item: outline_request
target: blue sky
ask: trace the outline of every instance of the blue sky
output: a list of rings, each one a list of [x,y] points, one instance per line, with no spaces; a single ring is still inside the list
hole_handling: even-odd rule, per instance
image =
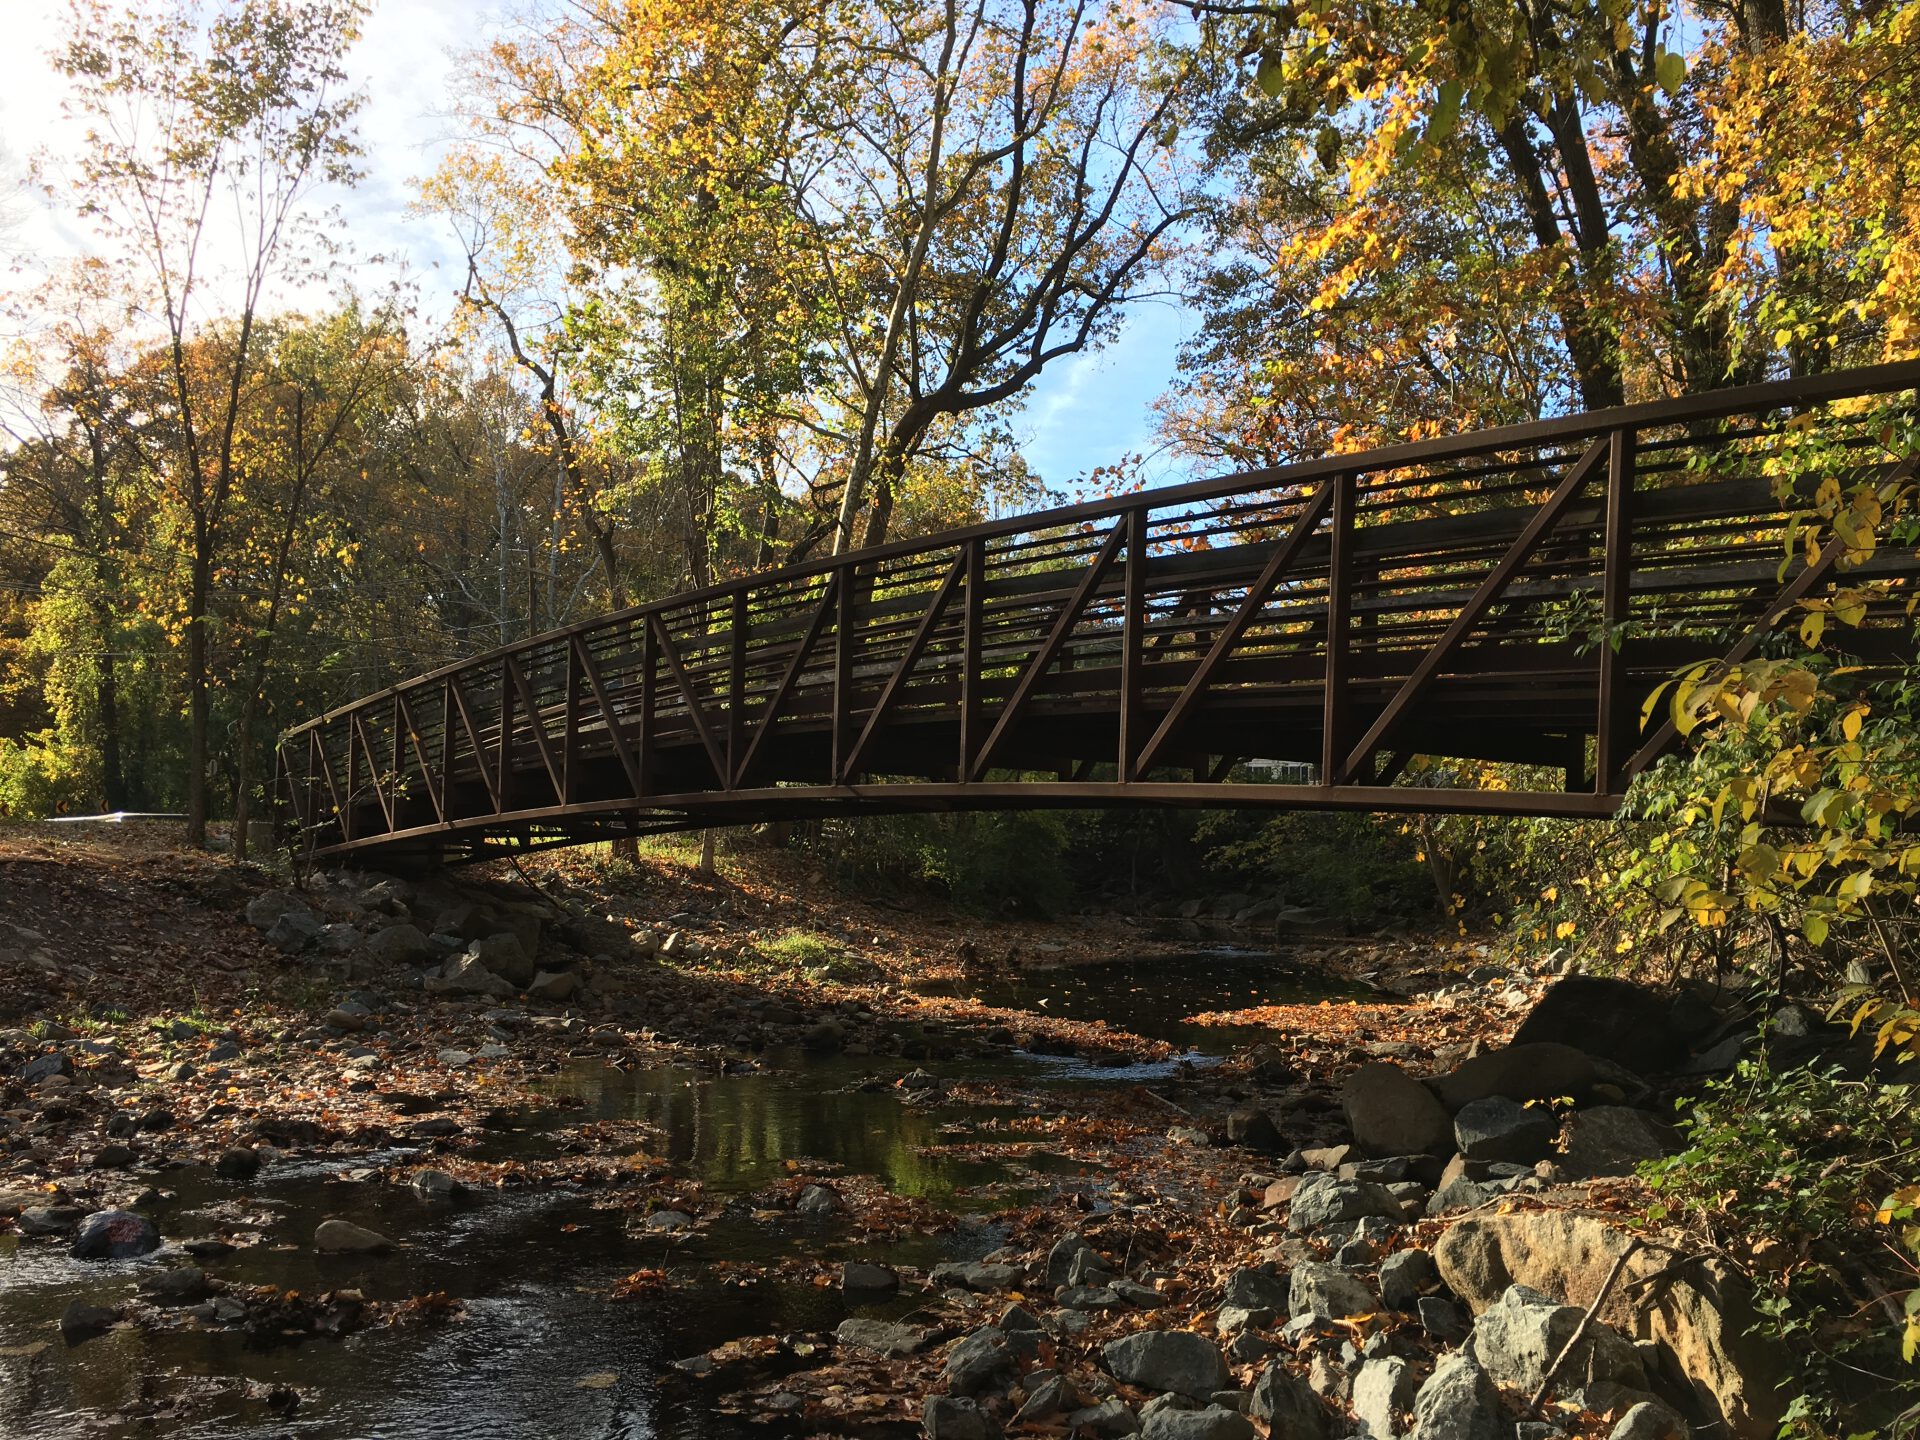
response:
[[[482,42],[492,26],[489,9],[447,0],[376,0],[351,64],[368,97],[360,128],[368,145],[363,182],[338,197],[345,229],[358,253],[369,257],[355,279],[363,292],[374,292],[399,275],[412,279],[427,317],[445,316],[465,271],[445,223],[409,213],[414,179],[431,171],[456,131],[446,102],[459,51]],[[1013,429],[1029,462],[1051,486],[1072,493],[1077,477],[1153,447],[1153,401],[1172,383],[1177,347],[1192,330],[1192,316],[1165,301],[1136,306],[1117,339],[1103,350],[1058,361],[1045,372]],[[12,221],[4,248],[46,262],[84,254],[87,231],[26,182],[26,162],[39,151],[70,151],[80,140],[76,129],[58,118],[64,84],[46,58],[64,34],[66,6],[58,0],[30,0],[9,13],[9,34],[16,56],[7,90],[0,92],[0,180],[12,193],[5,208]],[[1187,478],[1177,459],[1151,458],[1144,474],[1153,484]],[[323,297],[290,293],[280,298],[287,305],[312,304]]]

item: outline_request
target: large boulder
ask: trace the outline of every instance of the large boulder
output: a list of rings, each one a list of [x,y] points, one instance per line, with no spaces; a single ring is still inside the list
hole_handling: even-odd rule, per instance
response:
[[[1687,1061],[1689,1044],[1712,1019],[1711,1015],[1640,985],[1608,977],[1568,976],[1552,984],[1518,1029],[1513,1045],[1552,1042],[1570,1046],[1644,1074],[1661,1073],[1677,1069]]]
[[[535,960],[515,934],[502,932],[473,941],[465,953],[489,971],[517,988],[523,988],[532,982],[537,972]]]
[[[998,1440],[1002,1432],[998,1423],[971,1398],[934,1395],[927,1400],[923,1412],[923,1427],[930,1440]]]
[[[1218,1346],[1192,1331],[1152,1330],[1128,1335],[1107,1343],[1102,1351],[1107,1370],[1121,1381],[1161,1392],[1172,1392],[1203,1400],[1227,1386],[1228,1370]]]
[[[153,1224],[144,1217],[128,1211],[109,1209],[90,1214],[81,1223],[71,1247],[71,1255],[83,1259],[126,1259],[148,1254],[160,1247],[160,1238]]]
[[[1368,1155],[1380,1157],[1426,1154],[1445,1155],[1451,1152],[1452,1133],[1446,1112],[1430,1090],[1398,1066],[1387,1062],[1376,1062],[1361,1067],[1346,1079],[1341,1092],[1342,1108],[1357,1145]]]
[[[1787,1358],[1749,1332],[1757,1319],[1749,1293],[1734,1272],[1715,1261],[1693,1261],[1654,1284],[1653,1277],[1667,1270],[1670,1255],[1641,1248],[1630,1260],[1596,1316],[1630,1339],[1657,1343],[1687,1379],[1696,1416],[1719,1424],[1733,1440],[1773,1440],[1782,1406],[1772,1381],[1787,1369]],[[1564,1210],[1469,1217],[1455,1223],[1435,1246],[1435,1258],[1446,1285],[1478,1314],[1491,1306],[1512,1286],[1519,1283],[1584,1309],[1593,1303],[1619,1255],[1634,1239],[1599,1216]]]
[[[1514,1428],[1502,1412],[1498,1391],[1483,1369],[1468,1355],[1457,1353],[1444,1357],[1417,1393],[1413,1408],[1412,1440],[1511,1440]]]
[[[1267,1422],[1272,1440],[1325,1440],[1333,1431],[1332,1415],[1308,1381],[1277,1362],[1267,1367],[1253,1389],[1250,1407],[1256,1417]]]
[[[492,971],[476,957],[470,954],[461,954],[450,958],[444,965],[441,975],[428,986],[430,990],[451,994],[486,995],[504,999],[513,997],[516,992],[512,983]]]
[[[1310,1315],[1332,1320],[1373,1313],[1379,1308],[1379,1303],[1365,1284],[1349,1272],[1334,1264],[1321,1262],[1309,1262],[1298,1266],[1291,1272],[1288,1310],[1292,1319]]]
[[[409,923],[399,923],[377,931],[366,940],[365,949],[369,957],[380,963],[396,966],[413,966],[429,960],[437,953],[425,934],[416,926]]]
[[[1425,1082],[1450,1113],[1474,1101],[1498,1095],[1514,1101],[1541,1100],[1567,1096],[1579,1101],[1590,1094],[1599,1074],[1593,1058],[1574,1046],[1559,1043],[1516,1044],[1462,1061],[1453,1071]]]
[[[1296,1233],[1307,1233],[1327,1226],[1374,1216],[1397,1221],[1405,1217],[1399,1200],[1382,1185],[1374,1182],[1341,1179],[1334,1175],[1314,1174],[1304,1178],[1294,1191],[1289,1212],[1289,1228]]]
[[[1454,1122],[1454,1133],[1460,1156],[1470,1162],[1531,1164],[1546,1156],[1560,1127],[1550,1113],[1544,1110],[1526,1107],[1504,1096],[1492,1096],[1470,1102],[1461,1108]]]
[[[1396,1440],[1402,1431],[1401,1417],[1412,1409],[1419,1388],[1411,1366],[1405,1359],[1395,1356],[1383,1356],[1365,1360],[1354,1379],[1351,1407],[1363,1433],[1373,1440]]]
[[[982,1326],[951,1347],[945,1363],[944,1372],[950,1392],[959,1396],[973,1396],[1002,1388],[1012,1377],[1018,1359],[1008,1345],[1006,1334],[996,1327]]]
[[[1583,1322],[1583,1311],[1523,1285],[1513,1285],[1477,1317],[1466,1349],[1498,1385],[1532,1396]],[[1646,1383],[1644,1368],[1632,1345],[1605,1323],[1590,1323],[1573,1353],[1562,1364],[1557,1379],[1578,1386],[1581,1382],[1608,1381],[1643,1389]]]
[[[1577,1177],[1631,1174],[1641,1163],[1674,1153],[1682,1147],[1676,1128],[1647,1111],[1621,1106],[1600,1106],[1576,1113],[1568,1124],[1564,1170]]]

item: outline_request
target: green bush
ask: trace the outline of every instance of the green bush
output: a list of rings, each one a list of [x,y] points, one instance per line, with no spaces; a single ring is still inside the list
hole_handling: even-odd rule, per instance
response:
[[[1899,1410],[1901,1338],[1879,1297],[1896,1309],[1920,1293],[1912,1253],[1893,1243],[1886,1226],[1920,1174],[1920,1099],[1909,1085],[1846,1077],[1836,1068],[1773,1069],[1764,1052],[1723,1080],[1709,1083],[1682,1121],[1688,1147],[1680,1154],[1642,1166],[1641,1175],[1656,1194],[1649,1221],[1682,1224],[1740,1263],[1753,1286],[1762,1330],[1795,1359],[1780,1385],[1789,1395],[1784,1435],[1854,1434],[1892,1420]]]

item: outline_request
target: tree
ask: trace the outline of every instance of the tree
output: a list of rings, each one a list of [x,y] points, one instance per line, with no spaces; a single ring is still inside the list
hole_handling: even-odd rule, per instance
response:
[[[115,250],[138,316],[163,332],[171,408],[166,427],[154,433],[166,454],[155,464],[186,516],[189,572],[183,607],[188,715],[187,828],[191,842],[204,843],[207,819],[213,587],[238,478],[237,445],[247,389],[255,377],[259,321],[278,284],[323,278],[334,260],[333,244],[316,224],[315,190],[354,179],[356,95],[346,92],[342,60],[365,11],[359,0],[260,0],[211,10],[199,0],[157,0],[120,9],[100,0],[72,0],[70,35],[54,62],[71,86],[70,110],[86,122],[85,146],[69,183],[77,206]]]

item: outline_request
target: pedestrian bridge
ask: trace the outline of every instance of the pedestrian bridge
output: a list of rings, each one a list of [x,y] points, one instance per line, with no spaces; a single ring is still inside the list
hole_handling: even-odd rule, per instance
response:
[[[1678,670],[1761,654],[1782,618],[1863,577],[1909,584],[1920,567],[1909,544],[1862,556],[1817,516],[1824,483],[1902,485],[1915,466],[1885,418],[1910,412],[1920,361],[1722,391],[1322,459],[1030,514],[739,578],[548,633],[409,679],[293,728],[281,738],[277,785],[298,848],[312,855],[420,862],[674,830],[802,817],[1025,807],[1198,806],[1608,816],[1638,773],[1676,743],[1674,724],[1641,708]],[[1872,671],[1915,658],[1903,596],[1870,599],[1857,626],[1829,630],[1829,640]],[[1493,788],[1459,760],[1515,762]]]

